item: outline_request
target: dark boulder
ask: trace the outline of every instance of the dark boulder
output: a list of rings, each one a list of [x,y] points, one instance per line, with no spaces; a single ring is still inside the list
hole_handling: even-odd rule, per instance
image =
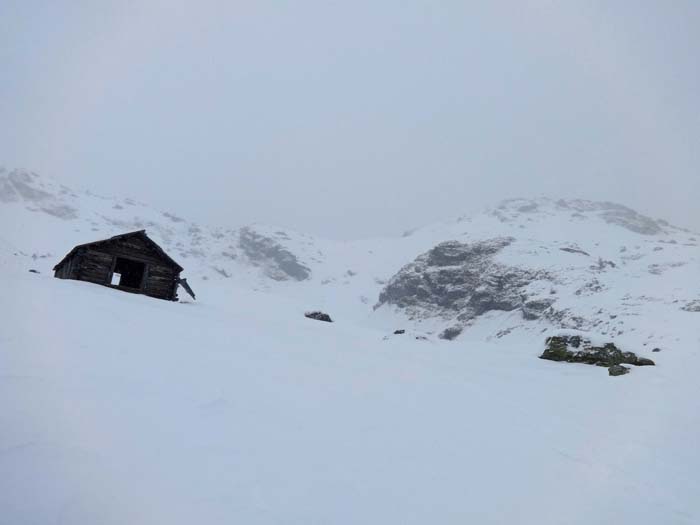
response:
[[[438,336],[441,339],[448,340],[452,340],[459,336],[464,329],[460,326],[452,326],[443,330]]]
[[[621,365],[613,365],[608,368],[609,375],[612,376],[618,376],[627,374],[630,370],[629,368]]]
[[[395,336],[396,335],[400,335],[405,333],[405,330],[403,329],[398,329],[393,332]]]
[[[333,322],[330,316],[327,314],[320,311],[310,311],[312,312],[307,312],[303,315],[308,318],[320,321],[329,322]]]

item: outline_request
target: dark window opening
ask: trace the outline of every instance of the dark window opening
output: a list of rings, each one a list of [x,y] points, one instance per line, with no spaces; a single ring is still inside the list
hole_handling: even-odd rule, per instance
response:
[[[145,271],[145,264],[140,262],[118,257],[117,258],[113,273],[112,284],[117,284],[122,287],[140,289]],[[115,282],[117,277],[119,275],[118,282]]]

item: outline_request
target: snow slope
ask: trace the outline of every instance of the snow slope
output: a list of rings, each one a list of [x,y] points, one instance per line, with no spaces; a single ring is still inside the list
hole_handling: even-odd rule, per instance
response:
[[[674,348],[654,355],[658,366],[639,368],[624,378],[609,378],[603,368],[539,361],[540,339],[511,343],[464,340],[459,344],[394,336],[351,322],[321,323],[302,318],[303,306],[265,292],[238,292],[234,298],[210,282],[202,286],[197,304],[166,302],[21,271],[2,272],[2,286],[14,300],[2,308],[6,328],[0,336],[0,505],[3,523],[41,524],[148,523],[582,523],[696,523],[700,517],[700,454],[697,447],[700,351],[696,348]]]
[[[425,227],[399,239],[334,242],[255,225],[256,249],[241,246],[242,229],[212,229],[171,218],[144,205],[78,193],[26,172],[0,172],[0,319],[0,523],[44,524],[145,523],[566,523],[691,524],[700,521],[699,381],[700,329],[693,301],[700,297],[696,235],[601,203],[548,201],[507,202],[480,215]],[[539,360],[545,336],[561,328],[561,322],[547,318],[524,320],[522,310],[489,310],[471,320],[457,340],[444,342],[436,335],[457,318],[428,302],[412,312],[393,304],[378,304],[381,290],[418,256],[446,239],[467,244],[498,237],[516,239],[494,257],[497,264],[546,270],[554,276],[543,292],[555,288],[556,309],[585,320],[582,328],[655,360],[657,366],[635,368],[632,374],[612,379],[602,368]],[[49,269],[75,244],[143,227],[184,267],[199,300],[169,303],[81,282],[54,279]],[[324,307],[337,321],[332,324],[304,319],[304,310]],[[290,253],[309,275],[300,280],[285,272]],[[594,278],[601,287],[575,294]],[[391,335],[395,327],[408,329],[404,335]],[[598,268],[599,258],[616,264]]]

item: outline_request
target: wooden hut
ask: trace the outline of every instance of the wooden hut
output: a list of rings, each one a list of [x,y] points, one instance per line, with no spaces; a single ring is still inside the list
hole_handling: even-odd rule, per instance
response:
[[[152,297],[169,300],[177,300],[177,288],[180,281],[179,275],[184,269],[170,257],[151,239],[146,234],[144,229],[115,236],[107,239],[79,245],[73,248],[54,268],[56,278],[87,281],[130,292],[144,294]]]

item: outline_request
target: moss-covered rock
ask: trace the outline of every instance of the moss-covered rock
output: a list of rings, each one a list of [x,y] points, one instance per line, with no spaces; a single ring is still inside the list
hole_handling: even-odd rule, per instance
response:
[[[595,346],[588,340],[576,335],[561,335],[547,338],[544,351],[540,358],[555,361],[564,362],[581,363],[599,366],[610,367],[625,364],[640,366],[647,366],[655,364],[651,359],[640,357],[632,352],[622,351],[613,343],[606,343],[601,346]]]

